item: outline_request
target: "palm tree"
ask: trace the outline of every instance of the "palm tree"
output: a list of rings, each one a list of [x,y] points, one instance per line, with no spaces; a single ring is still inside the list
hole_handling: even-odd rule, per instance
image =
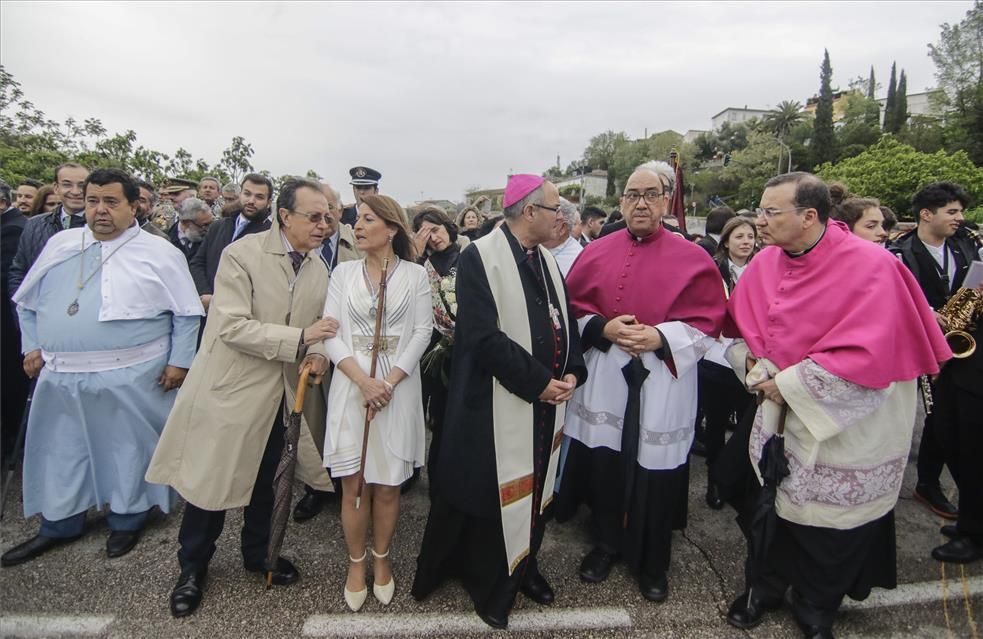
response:
[[[784,139],[795,126],[805,118],[802,111],[802,106],[798,101],[784,100],[777,105],[777,107],[765,116],[765,123],[769,130],[780,139]]]

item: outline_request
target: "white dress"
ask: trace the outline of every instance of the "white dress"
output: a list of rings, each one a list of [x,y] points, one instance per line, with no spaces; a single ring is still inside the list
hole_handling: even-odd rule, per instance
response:
[[[424,267],[400,259],[391,269],[387,287],[385,316],[382,326],[382,338],[375,378],[384,379],[395,365],[408,375],[395,389],[391,403],[377,413],[370,426],[365,473],[365,482],[393,486],[403,483],[425,460],[425,433],[419,365],[419,361],[429,344],[432,330],[431,291]],[[367,374],[371,365],[371,346],[375,325],[373,313],[378,301],[370,291],[363,274],[364,259],[340,263],[332,272],[323,317],[334,317],[341,323],[337,336],[324,342],[328,356],[335,365],[351,356]],[[360,461],[366,411],[360,389],[337,367],[333,374],[328,395],[324,462],[334,478],[357,474]]]

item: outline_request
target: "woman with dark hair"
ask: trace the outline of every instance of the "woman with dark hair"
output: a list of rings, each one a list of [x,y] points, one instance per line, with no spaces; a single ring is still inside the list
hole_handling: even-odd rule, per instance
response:
[[[400,487],[424,461],[425,441],[419,361],[429,343],[433,326],[430,288],[424,268],[413,261],[414,252],[402,207],[390,197],[376,194],[363,196],[354,230],[356,247],[365,255],[364,259],[339,263],[332,273],[323,316],[337,318],[340,325],[336,337],[325,341],[326,350],[336,369],[330,384],[324,458],[332,476],[342,480],[341,521],[351,563],[344,588],[344,599],[351,610],[359,611],[367,596],[366,575],[367,535],[370,522],[373,532],[373,594],[382,605],[390,604],[395,590],[389,555],[399,511]],[[366,418],[369,422],[361,508],[355,506]],[[374,339],[384,269],[386,274],[385,299],[378,344]],[[378,360],[374,378],[369,375],[373,354]]]
[[[473,241],[479,237],[478,231],[485,218],[476,208],[469,206],[462,210],[457,220],[457,227],[461,234]]]
[[[421,260],[427,273],[431,291],[434,326],[429,347],[421,362],[422,376],[423,404],[433,435],[431,441],[427,464],[431,484],[437,458],[449,383],[454,331],[457,312],[456,287],[456,268],[461,249],[457,242],[457,229],[446,215],[436,210],[424,210],[414,218],[414,230],[418,237],[426,237],[424,255]]]
[[[830,216],[845,223],[853,234],[863,239],[880,244],[885,244],[889,234],[885,224],[886,220],[879,201],[873,198],[850,197],[844,200],[832,209]]]
[[[746,410],[753,405],[753,399],[740,382],[724,356],[726,349],[732,341],[721,337],[698,364],[699,399],[706,423],[703,441],[706,449],[706,461],[709,469],[706,502],[712,509],[721,509],[723,504],[712,468],[724,445],[725,433],[735,414],[737,423]],[[757,237],[755,224],[745,217],[734,217],[727,221],[722,230],[714,258],[720,271],[725,290],[728,296],[743,273],[755,250]]]
[[[33,217],[37,215],[50,212],[56,209],[61,202],[60,196],[55,191],[53,185],[46,184],[39,188],[32,203],[32,207],[27,217]]]

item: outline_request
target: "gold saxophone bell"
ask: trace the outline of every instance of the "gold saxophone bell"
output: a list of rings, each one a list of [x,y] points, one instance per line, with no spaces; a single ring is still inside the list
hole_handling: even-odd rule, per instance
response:
[[[967,358],[973,355],[976,349],[976,340],[967,332],[960,330],[956,330],[945,333],[944,337],[953,353],[953,357],[959,359]]]

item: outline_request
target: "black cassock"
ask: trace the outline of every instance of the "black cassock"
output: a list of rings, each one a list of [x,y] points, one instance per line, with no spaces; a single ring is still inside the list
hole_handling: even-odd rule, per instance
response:
[[[546,517],[538,514],[552,446],[555,407],[537,400],[551,379],[573,373],[582,385],[587,375],[580,347],[578,331],[568,303],[568,325],[556,330],[549,314],[548,301],[559,299],[536,251],[530,257],[505,224],[498,232],[505,232],[518,267],[523,291],[529,315],[533,351],[532,355],[498,329],[497,309],[477,247],[468,247],[460,254],[456,285],[458,308],[448,405],[431,482],[433,498],[412,592],[418,600],[425,598],[448,577],[459,577],[480,612],[490,607],[510,607],[524,574],[536,571],[535,558],[544,533]],[[509,391],[534,405],[534,494],[535,511],[532,522],[530,555],[508,576],[499,500],[499,488],[496,468],[492,400],[493,378]]]

